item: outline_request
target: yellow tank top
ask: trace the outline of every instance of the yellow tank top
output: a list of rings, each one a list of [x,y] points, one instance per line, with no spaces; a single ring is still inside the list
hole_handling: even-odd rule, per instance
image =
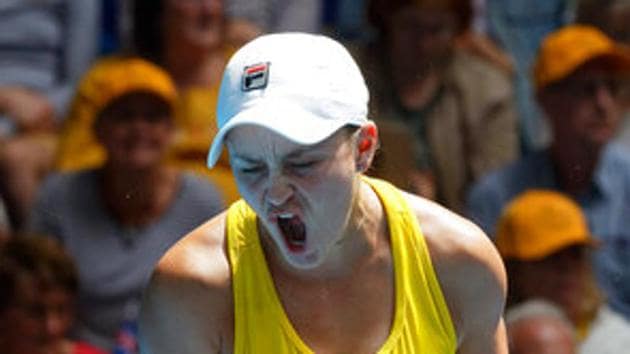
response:
[[[408,354],[416,353],[431,354],[456,353],[456,334],[423,237],[416,218],[400,191],[387,182],[365,177],[365,181],[376,191],[385,209],[390,232],[395,278],[395,308],[394,321],[388,338],[377,353]],[[238,201],[230,207],[227,217],[228,250],[232,271],[235,328],[234,353],[272,353],[277,354],[300,353],[313,353],[301,339],[289,320],[278,296],[263,253],[256,224],[256,215],[244,201]]]

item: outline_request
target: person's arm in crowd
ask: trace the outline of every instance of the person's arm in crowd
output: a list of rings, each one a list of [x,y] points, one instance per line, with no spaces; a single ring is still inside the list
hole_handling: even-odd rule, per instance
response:
[[[0,115],[12,121],[16,129],[26,132],[50,130],[54,125],[54,108],[47,96],[40,92],[19,86],[0,86]]]

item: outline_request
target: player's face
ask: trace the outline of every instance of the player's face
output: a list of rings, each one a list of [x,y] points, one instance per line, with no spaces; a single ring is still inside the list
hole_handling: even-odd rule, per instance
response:
[[[299,145],[265,128],[251,125],[236,127],[228,136],[227,141],[233,171],[241,195],[258,215],[260,225],[273,241],[275,250],[280,253],[288,264],[299,269],[312,269],[323,263],[330,252],[340,240],[348,223],[352,203],[358,183],[358,175],[354,150],[354,139],[348,130],[342,129],[323,142],[310,146]]]

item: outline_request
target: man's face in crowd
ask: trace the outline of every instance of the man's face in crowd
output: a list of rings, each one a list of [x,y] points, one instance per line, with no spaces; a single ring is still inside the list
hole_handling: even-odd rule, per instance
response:
[[[313,269],[324,261],[332,247],[341,240],[337,239],[346,226],[348,221],[357,174],[354,150],[354,141],[347,130],[341,129],[323,142],[310,146],[299,145],[268,129],[252,125],[245,125],[232,129],[227,138],[227,145],[230,152],[230,160],[240,193],[257,214],[261,225],[276,245],[283,257],[291,266],[302,269]]]
[[[390,19],[390,60],[394,70],[402,71],[404,76],[409,75],[414,77],[425,73],[432,68],[443,65],[450,54],[455,33],[455,15],[442,8],[436,8],[435,6],[423,7],[416,5],[409,5],[397,11]]]
[[[585,246],[578,245],[565,248],[542,259],[533,261],[521,261],[514,264],[514,270],[512,279],[519,294],[525,299],[540,298],[553,302],[562,308],[572,320],[580,319],[586,309],[584,305],[591,295],[590,288],[594,281],[590,264],[589,249]]]
[[[547,88],[541,94],[541,103],[549,117],[553,126],[555,139],[568,144],[582,144],[586,146],[600,147],[607,143],[615,134],[620,121],[622,112],[620,98],[621,81],[605,60],[598,60],[585,65],[580,68],[566,79]]]

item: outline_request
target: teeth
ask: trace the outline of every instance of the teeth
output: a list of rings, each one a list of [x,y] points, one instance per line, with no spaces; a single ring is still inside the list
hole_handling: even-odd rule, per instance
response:
[[[289,219],[293,218],[294,215],[291,213],[282,213],[277,215],[279,216],[277,217],[285,219]]]

